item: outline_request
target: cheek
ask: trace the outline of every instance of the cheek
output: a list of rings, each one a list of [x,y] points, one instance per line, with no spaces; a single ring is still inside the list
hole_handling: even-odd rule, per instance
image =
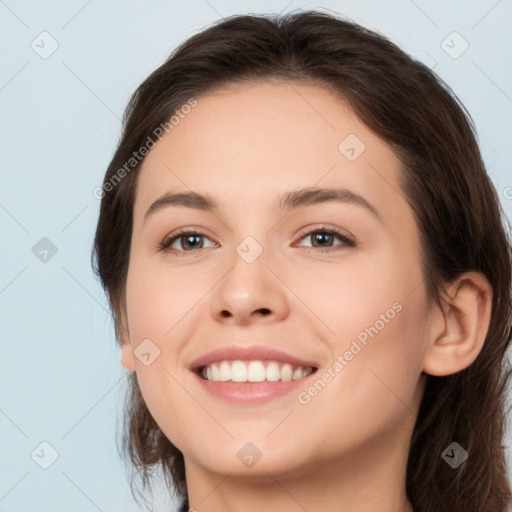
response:
[[[174,333],[180,332],[180,337],[190,321],[191,314],[208,291],[208,280],[203,279],[194,271],[184,271],[178,268],[171,271],[151,261],[145,261],[142,265],[136,260],[131,262],[127,280],[127,300],[128,324],[132,342],[136,344],[148,337],[163,347],[170,344],[163,341],[172,339]]]
[[[337,350],[344,350],[345,345],[358,336],[362,342],[382,332],[415,328],[411,315],[417,311],[423,312],[423,299],[419,285],[422,281],[419,265],[407,265],[393,247],[377,256],[372,253],[338,265],[329,265],[304,272],[286,275],[286,279],[293,284],[293,290],[308,308],[311,321],[323,325],[322,332],[330,345]],[[407,315],[403,313],[404,308],[408,310]],[[398,336],[396,344],[402,339]],[[417,287],[419,292],[413,292]]]
[[[403,306],[387,323],[371,321],[371,314],[360,330],[355,321],[351,323],[353,331],[364,335],[332,340],[333,365],[322,373],[318,373],[317,380],[312,382],[309,388],[299,390],[297,415],[303,424],[309,426],[304,431],[304,438],[325,439],[325,452],[331,454],[365,443],[381,439],[385,435],[393,436],[397,431],[412,428],[421,396],[418,390],[421,372],[421,357],[423,340],[418,332],[416,321],[422,321],[415,304],[407,302]],[[279,440],[285,442],[286,436]]]
[[[341,355],[344,367],[340,372],[338,381],[333,390],[331,398],[343,405],[345,410],[340,417],[349,409],[354,418],[360,417],[358,423],[361,428],[372,431],[398,424],[401,420],[414,418],[417,396],[417,389],[422,371],[422,358],[427,341],[425,323],[426,319],[425,304],[420,292],[403,297],[398,294],[399,300],[392,302],[387,299],[380,301],[374,296],[371,304],[367,302],[363,313],[355,314],[350,324],[352,335],[337,340],[333,349],[335,356]],[[327,407],[327,402],[322,405]]]
[[[131,260],[127,278],[126,295],[128,326],[132,348],[135,354],[136,375],[143,398],[152,416],[163,431],[180,448],[187,433],[182,426],[191,424],[205,413],[187,392],[186,377],[182,360],[183,349],[189,339],[193,338],[195,332],[201,319],[196,316],[201,307],[201,301],[215,282],[209,282],[207,276],[200,278],[197,272],[178,269],[171,271],[146,259],[142,261],[135,255]],[[138,347],[145,347],[144,352],[149,352],[151,361],[147,366],[137,355],[143,351]]]
[[[345,406],[354,414],[366,415],[366,411],[381,412],[376,416],[385,421],[407,409],[404,403],[412,408],[422,367],[422,357],[427,340],[426,333],[427,311],[425,294],[419,266],[402,265],[399,256],[390,254],[389,258],[380,260],[378,264],[368,265],[343,270],[322,281],[322,286],[315,285],[313,281],[303,282],[303,292],[307,302],[331,331],[324,339],[331,355],[332,365],[337,360],[340,364],[330,369],[335,378],[326,377],[331,383],[326,385],[329,391],[318,393],[317,406],[312,406],[316,411],[331,410],[328,402],[337,401],[341,405],[339,421],[344,421],[342,417],[346,412]]]

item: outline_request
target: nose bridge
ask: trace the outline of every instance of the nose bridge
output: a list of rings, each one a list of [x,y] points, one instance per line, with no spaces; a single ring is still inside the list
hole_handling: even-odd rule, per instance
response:
[[[234,206],[236,214],[236,222],[231,223],[231,235],[234,251],[232,264],[240,264],[243,268],[242,262],[250,266],[254,265],[257,262],[266,261],[271,257],[269,243],[272,233],[269,234],[273,221],[267,210],[262,207],[261,200],[259,206],[251,207],[258,204],[255,196],[240,195],[237,200]]]
[[[265,260],[267,256],[268,251],[265,250],[264,245],[267,239],[261,241],[257,240],[253,235],[246,235],[240,243],[236,246],[235,251],[239,258],[244,261],[247,265],[251,265],[258,260]],[[259,239],[261,240],[263,236],[260,234]],[[265,257],[261,258],[264,252],[265,252]]]
[[[234,253],[231,259],[231,270],[226,277],[230,288],[239,301],[241,300],[247,302],[254,299],[262,294],[264,286],[269,286],[268,277],[269,271],[267,267],[269,255],[263,243],[258,241],[254,235],[246,235],[234,248]]]
[[[271,266],[272,256],[264,245],[266,238],[266,230],[263,228],[251,231],[255,234],[245,235],[235,247],[229,262],[230,269],[215,289],[215,293],[212,303],[212,314],[217,318],[230,318],[234,321],[246,323],[253,318],[261,316],[282,317],[287,314],[287,302],[282,283],[274,276],[267,266]],[[264,240],[259,241],[257,237]]]

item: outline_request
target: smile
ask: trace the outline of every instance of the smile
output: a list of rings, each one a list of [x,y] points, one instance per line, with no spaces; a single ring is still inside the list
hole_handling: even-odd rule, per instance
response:
[[[294,365],[277,361],[243,360],[221,360],[207,365],[199,369],[200,376],[205,380],[212,382],[227,382],[229,381],[238,383],[277,382],[286,382],[299,380],[310,375],[314,371],[314,367],[310,366],[306,366]]]

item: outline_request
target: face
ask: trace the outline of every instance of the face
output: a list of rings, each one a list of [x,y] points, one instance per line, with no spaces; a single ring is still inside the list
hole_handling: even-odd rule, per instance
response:
[[[421,397],[422,365],[429,317],[420,263],[421,251],[417,226],[399,185],[400,165],[392,150],[360,121],[344,102],[323,89],[308,85],[259,83],[199,96],[197,105],[157,143],[144,160],[137,187],[129,268],[127,277],[122,364],[136,373],[143,397],[160,428],[185,456],[187,469],[198,467],[205,471],[239,474],[291,474],[329,467],[352,454],[379,453],[405,445],[414,425],[414,411]]]

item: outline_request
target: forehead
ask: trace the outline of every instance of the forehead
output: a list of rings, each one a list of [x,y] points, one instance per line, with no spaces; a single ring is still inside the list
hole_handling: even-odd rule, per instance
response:
[[[275,199],[287,191],[303,187],[343,186],[366,196],[386,208],[400,200],[399,185],[400,163],[393,151],[363,123],[343,99],[318,86],[287,82],[279,83],[251,83],[222,89],[197,98],[197,104],[179,117],[179,122],[157,142],[144,160],[138,182],[135,209],[139,216],[158,196],[173,191],[202,190],[226,203],[237,204],[241,208],[266,201],[276,203]]]

